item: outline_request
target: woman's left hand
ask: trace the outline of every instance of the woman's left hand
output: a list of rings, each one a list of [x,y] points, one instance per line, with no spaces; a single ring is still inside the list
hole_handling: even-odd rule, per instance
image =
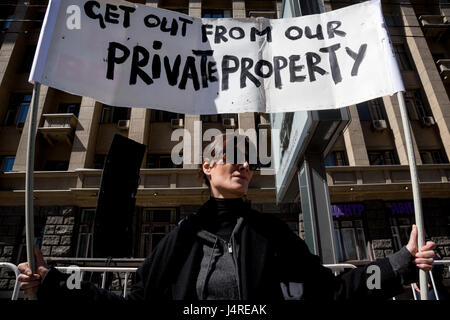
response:
[[[413,256],[415,257],[414,262],[418,268],[426,271],[430,271],[432,269],[432,265],[434,261],[435,251],[433,250],[437,245],[433,242],[428,240],[425,245],[421,247],[420,251],[418,251],[417,240],[418,235],[417,230],[417,226],[413,225],[409,241],[406,247]]]

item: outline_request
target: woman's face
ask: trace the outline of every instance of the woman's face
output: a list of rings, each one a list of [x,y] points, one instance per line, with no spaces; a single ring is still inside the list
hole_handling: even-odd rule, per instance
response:
[[[244,162],[243,164],[225,163],[221,164],[215,163],[211,165],[207,163],[203,163],[203,171],[209,179],[210,183],[212,196],[218,198],[238,198],[247,194],[249,183],[253,175],[253,171],[250,170],[248,162]]]

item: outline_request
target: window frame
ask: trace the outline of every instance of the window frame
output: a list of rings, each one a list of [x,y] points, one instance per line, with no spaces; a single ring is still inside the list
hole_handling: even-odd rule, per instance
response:
[[[121,120],[130,120],[131,114],[131,108],[129,107],[120,107],[103,104],[102,107],[102,112],[100,120],[100,124],[107,124],[109,123],[116,124]],[[120,113],[127,113],[125,117],[126,118],[123,118],[123,114]],[[108,111],[109,111],[109,114],[105,115]],[[126,111],[124,110],[122,109],[126,109]]]
[[[410,71],[414,70],[412,62],[408,51],[407,48],[404,43],[393,43],[393,49],[398,62],[399,68],[402,71]]]
[[[169,123],[174,119],[184,119],[184,114],[177,113],[161,110],[151,109],[150,122],[153,123],[160,123],[164,122]]]
[[[204,18],[232,18],[232,9],[202,9],[201,13],[201,17]]]
[[[58,106],[58,113],[71,114],[73,114],[78,118],[81,105],[81,103],[59,103]],[[70,112],[70,107],[73,106],[74,110],[71,110],[75,112]]]
[[[166,235],[177,226],[177,223],[179,216],[177,208],[173,207],[157,207],[153,208],[143,208],[140,218],[138,248],[139,257],[148,257],[162,238]],[[154,221],[154,213],[157,211],[165,211],[169,212],[169,217],[168,221]],[[164,232],[157,231],[155,232],[153,231],[155,227],[158,228],[165,228]],[[154,236],[162,236],[155,244],[154,242]],[[149,215],[147,220],[146,215]]]
[[[428,104],[424,99],[421,90],[407,90],[405,93],[405,104],[406,104],[410,120],[421,120],[421,118],[429,116],[433,116],[432,111]]]
[[[393,150],[367,150],[369,160],[369,164],[374,166],[379,165],[397,165],[399,164],[399,160],[397,155],[396,150],[392,149]],[[375,161],[372,161],[372,156],[374,155],[377,154],[382,157],[382,163],[377,164],[373,163]],[[390,163],[388,163],[386,155],[389,154]]]
[[[87,258],[93,254],[92,248],[93,242],[93,231],[95,219],[96,209],[94,208],[83,208],[81,211],[77,237],[76,256],[78,258]],[[80,242],[81,244],[82,239],[85,239],[86,243],[82,249],[80,246]],[[84,219],[88,211],[92,216],[88,219]],[[88,232],[82,231],[82,227],[87,227]]]
[[[15,160],[15,156],[1,156],[0,159],[1,164],[0,168],[0,172],[4,172],[3,173],[7,172],[11,172],[13,169]],[[12,161],[6,170],[5,171],[6,160],[11,160],[12,158]]]
[[[334,233],[335,241],[338,257],[337,257],[340,262],[353,261],[357,260],[360,261],[365,261],[369,260],[369,256],[366,244],[367,242],[367,238],[365,232],[363,219],[362,217],[359,219],[349,219],[335,218],[333,219],[334,227]],[[356,259],[354,259],[348,254],[350,254],[346,248],[344,241],[344,236],[343,231],[351,231],[351,235],[353,240],[354,248],[355,253],[356,251]],[[360,234],[357,232],[360,232],[362,236],[362,239],[360,239]]]
[[[145,167],[145,168],[150,169],[165,169],[182,168],[183,164],[182,163],[178,165],[177,165],[173,163],[171,158],[171,154],[154,154],[148,153],[146,158]],[[172,165],[170,166],[166,166],[162,167],[161,164],[161,160],[169,160]],[[149,166],[149,162],[152,158],[156,162],[155,166]]]
[[[361,121],[365,121],[384,120],[386,119],[386,116],[384,106],[384,102],[383,104],[382,98],[378,98],[370,100],[357,104],[357,107],[358,115]]]
[[[7,110],[3,120],[3,126],[16,126],[20,123],[25,123],[29,111],[32,98],[32,94],[28,92],[19,92],[13,93],[10,96]]]

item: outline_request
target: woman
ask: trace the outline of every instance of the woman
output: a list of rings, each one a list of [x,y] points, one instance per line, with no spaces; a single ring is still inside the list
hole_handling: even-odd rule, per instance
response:
[[[260,299],[278,300],[287,299],[360,299],[369,298],[386,299],[403,292],[403,285],[416,281],[418,268],[426,270],[432,269],[434,243],[428,242],[419,253],[416,246],[417,230],[414,225],[408,245],[389,257],[370,263],[378,266],[381,288],[366,285],[372,273],[367,272],[367,266],[358,268],[337,277],[328,269],[322,266],[318,257],[311,254],[304,242],[276,217],[253,210],[245,199],[254,169],[254,164],[249,164],[248,152],[255,148],[241,148],[234,138],[222,134],[206,147],[201,171],[210,190],[211,198],[195,213],[182,220],[177,227],[162,240],[136,273],[136,282],[127,298],[131,300],[164,299],[189,300],[211,300],[222,299],[237,300]],[[32,275],[27,263],[19,264],[21,286],[26,295],[38,292],[38,299],[82,299],[99,300],[124,299],[87,282],[82,282],[80,290],[68,290],[66,283],[68,276],[54,269],[48,270],[41,254],[37,251],[37,274]]]

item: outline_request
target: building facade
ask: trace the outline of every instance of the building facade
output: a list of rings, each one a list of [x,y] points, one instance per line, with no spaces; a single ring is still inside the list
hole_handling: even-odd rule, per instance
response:
[[[146,145],[133,220],[133,258],[145,257],[165,234],[171,230],[181,218],[197,209],[209,196],[207,187],[198,177],[198,166],[190,164],[174,165],[170,157],[173,146],[179,142],[170,139],[173,130],[182,127],[194,133],[194,122],[201,120],[203,132],[210,128],[269,129],[268,115],[249,113],[205,116],[176,114],[149,109],[115,107],[102,104],[90,98],[77,96],[42,86],[39,99],[35,170],[35,234],[45,257],[89,257],[93,222],[104,161],[114,135],[120,134]],[[399,249],[407,241],[414,214],[405,141],[397,100],[393,97],[385,97],[349,107],[352,120],[339,139],[325,161],[335,229],[335,239],[339,260],[358,264],[385,256]],[[450,100],[450,9],[437,1],[402,1],[382,1],[384,13],[407,92],[405,96],[412,130],[416,159],[420,176],[426,234],[438,243],[443,257],[450,257]],[[17,264],[26,259],[24,244],[24,198],[26,152],[29,122],[27,116],[31,98],[32,87],[27,81],[47,2],[19,0],[0,5],[0,150],[0,259]],[[143,0],[134,2],[180,12],[196,17],[278,18],[282,9],[282,1],[206,0]],[[276,205],[274,174],[262,175],[256,172],[247,196],[256,209],[276,214],[289,223],[293,231],[303,235],[302,220],[299,199],[295,203]],[[0,290],[11,289],[14,282],[6,271],[0,269]],[[325,1],[325,9],[331,11],[358,1]],[[191,139],[202,139],[192,134]]]

